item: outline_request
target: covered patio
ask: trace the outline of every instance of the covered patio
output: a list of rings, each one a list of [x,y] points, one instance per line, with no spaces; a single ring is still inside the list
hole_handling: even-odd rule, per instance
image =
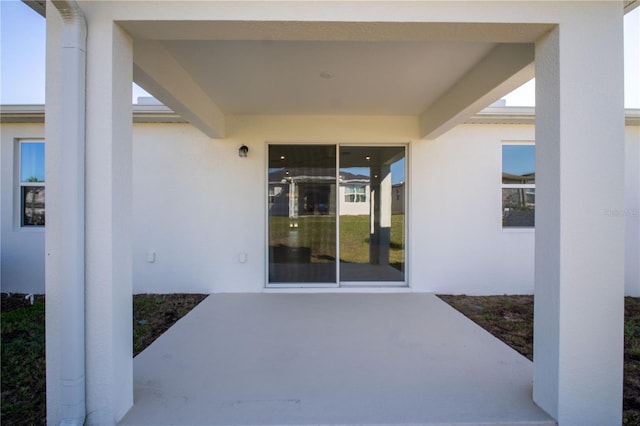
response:
[[[555,425],[554,421],[532,402],[533,364],[432,294],[213,294],[134,359],[134,406],[119,424],[126,425],[196,424],[231,425],[333,424],[509,425]]]
[[[562,426],[621,423],[625,223],[607,213],[624,207],[623,13],[638,2],[596,2],[268,1],[162,1],[47,1],[47,91],[46,120],[47,208],[46,253],[47,337],[47,419],[50,424],[182,423],[421,423],[524,424],[550,420],[531,403],[532,399]],[[266,249],[267,150],[270,143],[395,145],[407,145],[407,206],[407,290],[413,294],[353,295],[341,287],[335,295],[265,294]],[[460,269],[474,270],[470,260],[480,259],[488,243],[480,237],[472,252],[461,251],[446,238],[461,231],[447,214],[452,195],[472,192],[430,175],[439,160],[433,142],[475,113],[536,75],[535,367],[429,295]],[[202,208],[193,208],[198,192],[186,203],[167,202],[153,210],[133,201],[146,193],[134,185],[137,174],[155,168],[154,160],[133,169],[131,81],[138,83],[202,133],[191,138],[208,142],[174,157],[202,159],[202,168],[216,173],[182,181],[190,167],[162,170],[153,182],[171,194],[196,186],[216,188]],[[214,295],[137,359],[132,363],[131,298],[134,289],[135,269],[156,270],[156,280],[176,276],[189,292],[198,284]],[[175,235],[133,220],[139,214],[180,225]],[[134,252],[139,230],[158,238]],[[495,164],[495,193],[499,194],[499,164]],[[493,208],[488,198],[469,205]],[[435,266],[446,264],[444,274],[432,274]],[[248,156],[239,157],[239,146],[251,149]],[[444,236],[441,244],[430,244],[438,234]],[[491,226],[502,233],[499,217]],[[458,158],[475,155],[461,149]],[[189,244],[172,247],[179,238]],[[215,182],[240,182],[234,187]]]

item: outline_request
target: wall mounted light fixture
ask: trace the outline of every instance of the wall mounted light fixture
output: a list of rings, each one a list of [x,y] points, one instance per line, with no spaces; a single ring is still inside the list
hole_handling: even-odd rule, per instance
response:
[[[246,145],[242,145],[239,149],[239,156],[242,157],[247,157],[249,149]]]

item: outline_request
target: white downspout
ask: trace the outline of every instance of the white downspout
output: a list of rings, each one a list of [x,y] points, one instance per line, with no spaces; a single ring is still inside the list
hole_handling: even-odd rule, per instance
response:
[[[59,12],[63,20],[61,63],[60,148],[61,156],[60,185],[60,205],[63,210],[60,223],[60,270],[61,300],[63,304],[60,325],[61,353],[61,395],[62,425],[84,425],[86,413],[85,384],[85,182],[85,157],[86,51],[87,27],[84,15],[77,3],[73,0],[52,0],[53,4]]]

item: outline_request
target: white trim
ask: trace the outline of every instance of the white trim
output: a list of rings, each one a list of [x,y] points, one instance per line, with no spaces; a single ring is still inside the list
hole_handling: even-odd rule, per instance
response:
[[[502,232],[507,233],[535,233],[535,227],[502,227]]]
[[[519,189],[523,188],[526,189],[528,188],[535,189],[535,184],[502,184],[502,188],[507,189],[512,188]]]
[[[266,282],[267,286],[263,287],[266,289],[298,289],[321,288],[340,288],[339,283],[321,282],[308,282],[284,283],[272,283]]]
[[[372,288],[391,288],[395,287],[402,288],[408,288],[408,285],[406,281],[344,281],[340,283],[340,288],[359,288],[363,287]],[[406,276],[405,272],[402,273]],[[405,252],[405,258],[406,256],[406,250]]]
[[[262,293],[302,293],[300,292],[309,293],[411,293],[412,289],[407,286],[362,287],[358,286],[359,287],[337,287],[329,288],[315,287],[293,288],[277,288],[269,287],[263,289]]]

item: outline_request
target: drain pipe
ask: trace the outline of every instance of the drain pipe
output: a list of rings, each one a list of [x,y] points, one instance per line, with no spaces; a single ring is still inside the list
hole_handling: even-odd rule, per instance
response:
[[[62,35],[61,69],[60,140],[61,163],[60,178],[60,204],[66,213],[60,218],[60,281],[62,302],[60,323],[61,353],[60,385],[62,425],[83,425],[86,417],[85,378],[85,185],[85,157],[86,53],[87,26],[83,12],[74,0],[52,0],[53,4],[60,14],[63,22]]]

